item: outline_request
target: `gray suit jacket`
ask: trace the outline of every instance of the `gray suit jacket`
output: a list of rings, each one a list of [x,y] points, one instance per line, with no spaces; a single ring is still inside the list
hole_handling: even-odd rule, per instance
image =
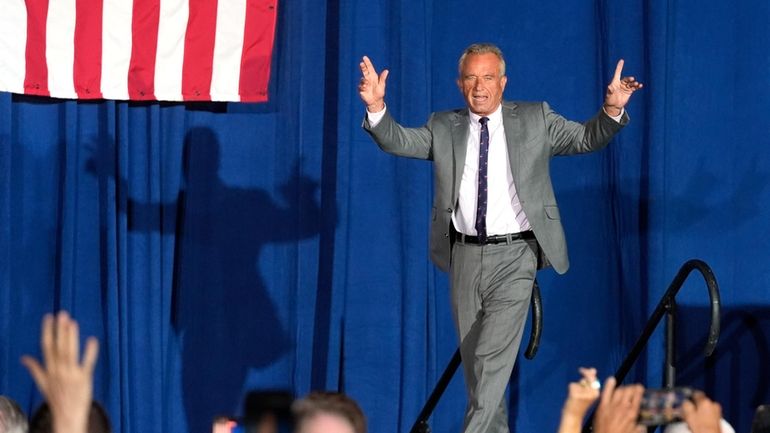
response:
[[[503,102],[502,113],[510,166],[515,186],[526,216],[546,258],[558,273],[565,273],[569,266],[566,242],[550,178],[549,167],[550,158],[555,155],[567,155],[594,151],[603,148],[629,120],[625,113],[619,124],[601,111],[585,124],[569,121],[552,111],[547,103]],[[387,113],[375,127],[371,127],[366,116],[362,125],[383,151],[400,156],[432,160],[434,164],[434,196],[431,220],[430,242],[431,258],[440,269],[448,271],[451,258],[451,216],[457,203],[459,188],[465,161],[469,127],[468,108],[452,111],[433,113],[425,126],[417,128],[407,128],[400,125]]]

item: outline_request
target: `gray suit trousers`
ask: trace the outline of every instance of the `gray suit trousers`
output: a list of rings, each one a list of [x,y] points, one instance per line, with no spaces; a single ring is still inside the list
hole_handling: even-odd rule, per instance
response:
[[[508,433],[508,419],[504,395],[516,358],[529,308],[533,284],[537,268],[537,257],[530,245],[523,239],[500,244],[482,246],[457,242],[453,244],[450,269],[451,297],[454,316],[461,343],[461,354],[467,392],[469,398],[463,429],[464,433]]]

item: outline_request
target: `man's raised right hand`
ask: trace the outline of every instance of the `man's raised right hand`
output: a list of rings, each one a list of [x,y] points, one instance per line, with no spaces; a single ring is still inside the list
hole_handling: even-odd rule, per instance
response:
[[[363,56],[362,60],[359,65],[361,70],[362,76],[358,88],[360,97],[366,106],[368,111],[373,113],[384,110],[384,100],[387,76],[390,72],[386,69],[378,75],[371,61],[367,56]]]

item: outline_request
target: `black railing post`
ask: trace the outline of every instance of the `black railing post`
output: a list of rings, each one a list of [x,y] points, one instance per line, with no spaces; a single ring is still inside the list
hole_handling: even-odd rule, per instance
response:
[[[672,296],[669,300],[666,306],[665,339],[665,353],[664,376],[664,387],[670,389],[675,387],[675,376],[676,372],[675,359],[675,319],[676,301]]]
[[[450,382],[456,371],[461,364],[461,358],[460,347],[455,352],[449,363],[445,369],[420,413],[415,423],[410,430],[410,433],[430,433],[430,427],[427,421]]]

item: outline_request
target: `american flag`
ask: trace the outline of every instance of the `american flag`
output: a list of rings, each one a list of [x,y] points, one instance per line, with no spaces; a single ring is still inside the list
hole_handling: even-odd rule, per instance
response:
[[[277,14],[277,0],[0,0],[0,91],[60,98],[184,101],[233,101],[256,102],[266,101]]]

